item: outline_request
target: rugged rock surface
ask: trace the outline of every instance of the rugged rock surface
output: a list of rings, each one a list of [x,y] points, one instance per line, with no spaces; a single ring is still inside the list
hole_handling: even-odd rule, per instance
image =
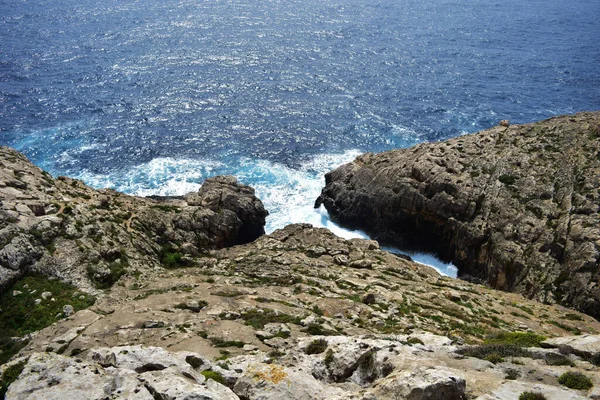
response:
[[[208,179],[197,193],[191,193],[181,198],[144,198],[129,196],[110,190],[95,190],[76,180],[64,177],[56,179],[32,164],[21,154],[10,148],[0,146],[0,291],[11,281],[27,272],[36,272],[68,282],[90,292],[111,286],[124,273],[146,274],[166,267],[193,264],[196,257],[212,249],[248,242],[263,234],[266,211],[252,188],[239,184],[234,177],[219,177]]]
[[[0,336],[0,358],[10,361],[0,366],[0,395],[6,390],[7,399],[35,398],[194,399],[318,399],[341,400],[472,398],[514,399],[522,387],[570,398],[597,396],[600,374],[596,354],[578,353],[575,347],[525,349],[512,341],[526,339],[528,346],[538,346],[541,340],[575,333],[597,338],[600,321],[561,306],[540,304],[515,293],[500,292],[484,286],[440,276],[435,270],[383,251],[375,240],[344,240],[327,231],[304,224],[291,225],[247,244],[217,249],[261,230],[253,228],[265,216],[251,190],[235,184],[231,177],[208,181],[200,192],[177,199],[141,199],[107,191],[95,191],[67,178],[53,180],[34,168],[30,174],[21,174],[19,183],[3,187],[2,209],[12,219],[4,221],[3,230],[17,233],[8,243],[22,250],[4,253],[25,260],[18,271],[47,268],[46,260],[56,259],[48,275],[61,277],[75,254],[86,267],[83,273],[72,263],[73,284],[95,291],[97,264],[113,270],[122,265],[123,274],[116,274],[92,305],[80,290],[35,276],[23,277],[0,294],[3,315],[19,315],[21,326],[1,331],[24,336],[6,341]],[[556,377],[567,371],[578,371],[590,377],[594,386],[589,391],[561,388]],[[45,199],[44,209],[26,206],[13,190],[17,184],[20,191],[36,189],[36,200]],[[45,321],[41,330],[26,329],[32,317]],[[5,164],[26,163],[16,152]],[[43,224],[52,219],[61,219],[50,231]],[[235,228],[239,219],[251,228]]]
[[[595,317],[600,318],[600,144],[600,112],[558,117],[532,124],[500,126],[476,134],[459,137],[444,142],[422,144],[412,148],[376,154],[366,154],[326,175],[326,185],[315,205],[324,204],[333,219],[345,225],[365,230],[378,240],[406,248],[417,248],[436,252],[443,258],[451,260],[459,267],[459,276],[480,279],[499,289],[518,292],[541,301],[572,306]]]
[[[251,399],[427,399],[433,393],[445,393],[446,398],[472,398],[506,392],[507,375],[528,387],[543,384],[555,391],[581,397],[587,394],[560,387],[556,377],[568,370],[582,371],[598,384],[599,368],[575,353],[563,355],[556,349],[533,349],[524,356],[505,356],[493,362],[458,354],[456,350],[485,340],[488,335],[500,332],[520,332],[554,337],[576,332],[595,334],[600,331],[600,321],[557,305],[546,305],[525,299],[519,294],[501,292],[476,284],[440,276],[433,269],[407,261],[380,249],[376,241],[339,239],[326,229],[317,229],[307,225],[291,225],[251,243],[210,252],[201,265],[175,269],[147,277],[125,276],[90,308],[78,312],[31,336],[29,344],[16,357],[46,363],[62,362],[71,365],[64,357],[81,361],[81,373],[98,368],[102,386],[116,376],[132,376],[130,381],[123,380],[123,394],[130,388],[159,387],[159,379],[166,379],[183,390],[169,398],[183,398],[191,390],[208,390],[197,374],[210,369],[240,398]],[[28,363],[15,388],[23,388],[29,380],[42,377],[29,374]],[[51,371],[55,367],[39,367],[38,371]],[[46,351],[64,356],[42,355]]]

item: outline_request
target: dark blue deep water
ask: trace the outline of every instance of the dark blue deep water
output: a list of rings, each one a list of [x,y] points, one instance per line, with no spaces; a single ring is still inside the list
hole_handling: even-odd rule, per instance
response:
[[[310,210],[321,187],[323,173],[365,151],[378,151],[443,139],[491,127],[503,119],[524,123],[564,113],[600,109],[600,0],[160,0],[0,0],[0,144],[16,147],[49,172],[77,177],[96,187],[110,186],[134,194],[179,194],[195,189],[209,175],[228,173],[255,187],[271,212],[268,231],[296,221],[327,223],[327,215]]]

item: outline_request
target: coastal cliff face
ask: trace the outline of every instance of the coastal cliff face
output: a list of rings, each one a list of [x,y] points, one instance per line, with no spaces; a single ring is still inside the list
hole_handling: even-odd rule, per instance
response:
[[[70,283],[91,293],[110,286],[126,273],[144,275],[170,267],[193,264],[195,258],[212,249],[248,242],[263,234],[266,212],[260,200],[254,196],[254,189],[238,183],[234,177],[219,177],[208,179],[197,193],[191,193],[181,198],[145,198],[130,196],[110,190],[96,190],[86,186],[83,182],[65,177],[54,178],[29,162],[21,153],[6,147],[0,147],[0,292],[9,283],[26,273],[37,273]]]
[[[600,149],[600,112],[558,117],[532,124],[503,126],[437,143],[426,143],[415,147],[376,154],[366,154],[326,175],[326,185],[315,205],[324,204],[334,220],[344,225],[364,230],[377,240],[400,247],[432,251],[459,266],[459,277],[479,279],[498,289],[518,292],[540,301],[571,306],[600,319]]]
[[[327,230],[304,224],[290,225],[269,235],[261,235],[266,212],[251,189],[226,176],[207,180],[198,192],[179,198],[138,198],[107,190],[94,190],[70,178],[53,179],[12,149],[0,150],[2,209],[2,267],[8,276],[0,298],[0,399],[54,398],[119,399],[343,400],[358,399],[463,400],[468,398],[513,400],[525,392],[542,392],[550,399],[600,398],[600,321],[562,306],[541,304],[516,293],[501,292],[482,285],[441,276],[433,269],[384,251],[375,240],[343,240]],[[567,372],[580,374],[578,387],[562,386],[558,377]]]

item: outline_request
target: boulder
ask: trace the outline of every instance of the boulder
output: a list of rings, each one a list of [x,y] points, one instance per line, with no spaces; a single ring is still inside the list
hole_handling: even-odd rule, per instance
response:
[[[430,368],[420,368],[414,371],[405,371],[392,374],[380,381],[371,392],[378,398],[385,398],[418,400],[466,400],[466,396],[465,392],[466,386],[465,379],[452,372],[440,367],[432,367]]]
[[[600,335],[594,335],[584,334],[586,335],[557,337],[548,339],[540,343],[543,348],[557,348],[561,350],[561,352],[571,354],[571,353],[586,359],[590,359],[594,357],[600,357]]]
[[[287,400],[324,399],[331,395],[335,394],[336,390],[325,386],[311,375],[301,371],[295,370],[275,364],[254,363],[249,365],[243,374],[238,379],[233,389],[236,394],[242,398],[250,400]]]

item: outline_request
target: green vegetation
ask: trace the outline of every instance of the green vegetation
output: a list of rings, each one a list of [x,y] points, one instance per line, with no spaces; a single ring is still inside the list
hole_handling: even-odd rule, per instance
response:
[[[171,245],[167,244],[162,246],[160,254],[160,258],[161,262],[165,268],[169,269],[174,268],[185,266],[183,259],[183,255],[179,252],[173,249]]]
[[[310,334],[311,335],[323,335],[321,336],[330,335],[336,335],[339,333],[337,332],[325,329],[321,324],[315,323],[310,323],[303,331]]]
[[[175,304],[175,308],[180,309],[186,309],[196,313],[203,309],[204,307],[208,306],[208,302],[207,302],[203,300],[199,300],[197,302],[198,304],[198,308],[192,307],[191,307],[186,303],[180,303],[176,305]]]
[[[0,339],[0,364],[5,362],[23,347],[26,343],[18,342],[11,339],[13,337],[20,337],[24,335],[44,328],[62,318],[62,310],[65,305],[71,304],[76,311],[89,307],[94,303],[95,298],[89,295],[78,292],[75,287],[56,280],[49,280],[43,276],[31,275],[22,278],[6,289],[0,297]],[[51,292],[54,301],[44,300],[40,297],[43,292]],[[13,291],[22,292],[13,296]],[[36,305],[36,299],[43,300]]]
[[[546,337],[533,333],[527,332],[499,332],[486,338],[485,343],[488,344],[513,345],[523,347],[540,347],[540,343],[546,339]]]
[[[483,359],[495,363],[502,362],[505,357],[531,357],[531,353],[525,348],[511,344],[484,344],[482,345],[468,347],[457,350],[457,353],[467,356]]]
[[[558,382],[563,385],[571,389],[582,390],[587,390],[589,389],[594,385],[590,378],[580,372],[576,372],[568,371],[563,374],[558,378]]]
[[[304,349],[305,353],[309,355],[322,353],[327,349],[328,343],[325,339],[315,339]]]
[[[407,341],[408,343],[412,345],[413,344],[417,344],[424,345],[424,342],[420,339],[416,337],[409,337]]]
[[[5,370],[2,375],[0,379],[0,399],[4,399],[7,391],[10,384],[17,380],[17,379],[22,372],[27,361],[21,361],[17,363],[12,365]]]
[[[528,391],[521,393],[518,399],[519,400],[547,400],[546,396],[539,392],[531,392]]]
[[[95,268],[91,265],[87,267],[87,274],[89,278],[97,289],[107,289],[113,286],[126,272],[126,267],[128,263],[126,258],[120,261],[116,261],[112,262],[108,265],[109,273],[107,274],[102,274]]]
[[[498,180],[502,183],[506,185],[513,185],[516,181],[518,179],[516,176],[508,174],[504,174],[499,176]]]
[[[518,370],[511,368],[510,368],[505,371],[506,372],[505,379],[511,380],[515,380],[519,377],[519,373]]]
[[[240,318],[244,320],[246,325],[252,326],[256,329],[262,329],[267,323],[292,323],[300,326],[301,317],[294,317],[287,314],[269,309],[252,309],[242,313]],[[224,313],[219,316],[224,319]]]
[[[574,362],[566,356],[562,354],[556,353],[548,353],[544,358],[546,362],[547,365],[558,366],[575,366]]]
[[[245,344],[244,342],[235,340],[226,340],[219,338],[213,337],[209,339],[214,347],[220,348],[225,347],[235,347],[242,348]]]
[[[572,313],[568,313],[562,317],[565,319],[575,321],[583,321],[583,319],[580,315]]]
[[[211,379],[218,383],[225,385],[227,383],[226,382],[223,376],[219,373],[215,371],[210,370],[206,370],[201,372],[202,375],[207,379]]]
[[[328,366],[334,361],[334,354],[332,349],[328,349],[325,355],[324,362],[325,365]]]

